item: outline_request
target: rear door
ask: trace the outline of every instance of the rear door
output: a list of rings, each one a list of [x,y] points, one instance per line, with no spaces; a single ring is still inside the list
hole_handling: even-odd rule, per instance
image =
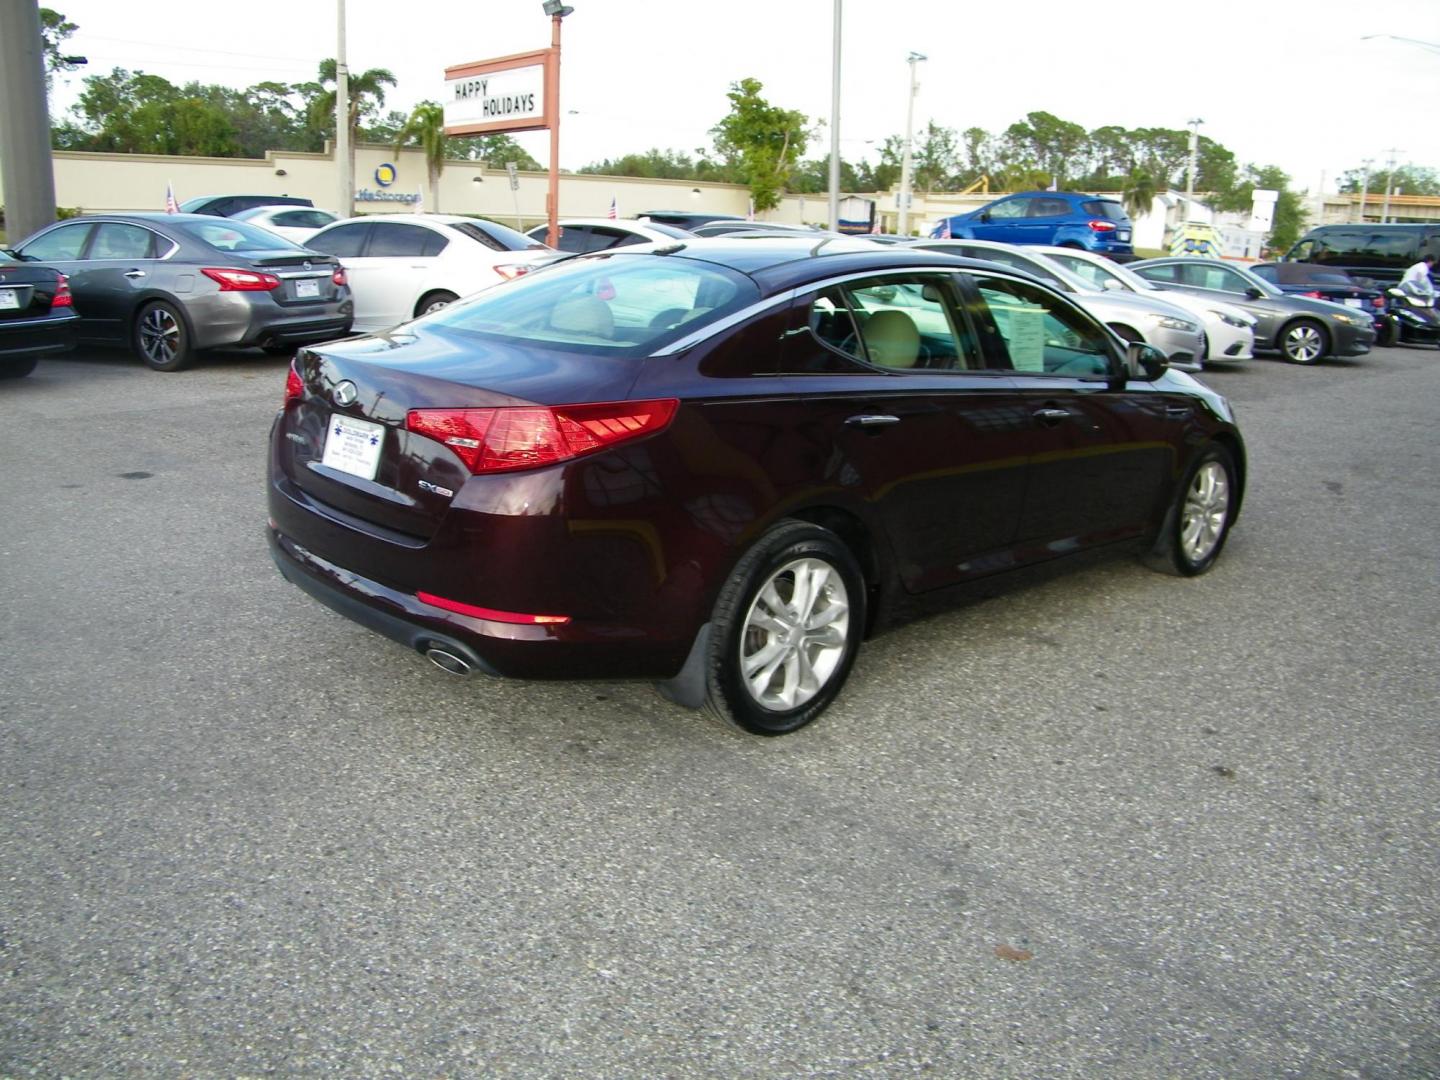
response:
[[[917,593],[1002,568],[1014,539],[1023,502],[1026,466],[1024,444],[1029,425],[1008,374],[985,369],[977,338],[962,309],[950,274],[896,271],[832,283],[798,298],[782,358],[783,383],[798,399],[793,429],[803,442],[797,460],[809,462],[815,474],[804,479],[810,489],[873,514],[895,557],[904,588]]]
[[[1056,197],[1037,196],[1030,199],[1027,215],[1016,224],[1017,243],[1032,244],[1048,244],[1053,242],[1056,231],[1070,213],[1070,207],[1066,200]]]

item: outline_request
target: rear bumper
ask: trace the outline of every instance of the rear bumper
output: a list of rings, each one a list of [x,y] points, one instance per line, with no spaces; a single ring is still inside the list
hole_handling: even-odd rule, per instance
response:
[[[75,347],[75,328],[80,319],[72,314],[67,317],[48,317],[29,319],[13,319],[0,322],[0,365],[9,359],[29,358],[66,352]]]
[[[186,314],[194,334],[196,347],[201,349],[277,345],[298,345],[333,339],[347,335],[353,322],[353,302],[345,289],[341,298],[320,303],[279,304],[267,293],[219,292],[189,299],[186,303]]]

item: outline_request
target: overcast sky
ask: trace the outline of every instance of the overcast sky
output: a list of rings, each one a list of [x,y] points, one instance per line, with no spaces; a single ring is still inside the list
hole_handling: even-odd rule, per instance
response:
[[[1112,0],[1103,4],[1041,0],[1009,5],[965,0],[844,0],[840,133],[845,158],[878,160],[878,143],[904,130],[909,51],[924,52],[915,122],[999,132],[1031,110],[1046,110],[1091,129],[1105,124],[1183,128],[1189,118],[1204,118],[1203,133],[1229,147],[1242,163],[1278,164],[1300,188],[1333,190],[1339,173],[1369,157],[1382,169],[1392,147],[1399,162],[1440,168],[1440,0],[1222,0],[1178,5],[1148,0]],[[709,147],[708,130],[726,113],[728,84],[748,76],[760,79],[771,102],[827,121],[830,113],[833,0],[570,0],[576,12],[564,21],[561,166],[569,169],[632,151]],[[121,66],[182,82],[194,79],[243,87],[258,82],[314,79],[317,62],[336,53],[336,0],[244,0],[43,0],[80,26],[66,50],[89,57],[89,74]],[[545,47],[551,30],[538,0],[346,0],[350,69],[389,68],[399,79],[385,106],[405,110],[424,98],[440,98],[445,66]],[[56,84],[54,110],[64,114],[81,89],[82,70]],[[549,136],[542,132],[517,136],[538,161],[547,161]],[[829,154],[827,127],[805,156]],[[1362,35],[1394,35],[1432,43],[1429,48],[1385,37],[1363,40]]]

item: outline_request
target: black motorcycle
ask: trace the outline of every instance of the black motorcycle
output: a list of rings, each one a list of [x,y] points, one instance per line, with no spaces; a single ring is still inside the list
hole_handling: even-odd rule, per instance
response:
[[[1380,345],[1388,346],[1400,343],[1440,346],[1440,315],[1436,311],[1433,298],[1412,293],[1400,287],[1390,287],[1385,290],[1385,310],[1377,320]]]

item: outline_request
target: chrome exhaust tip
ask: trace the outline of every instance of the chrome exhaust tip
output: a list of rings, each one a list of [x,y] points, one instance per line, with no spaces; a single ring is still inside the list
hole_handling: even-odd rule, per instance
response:
[[[437,646],[430,646],[424,650],[425,657],[438,667],[450,674],[461,676],[466,676],[472,673],[472,665],[463,658],[451,652]]]

